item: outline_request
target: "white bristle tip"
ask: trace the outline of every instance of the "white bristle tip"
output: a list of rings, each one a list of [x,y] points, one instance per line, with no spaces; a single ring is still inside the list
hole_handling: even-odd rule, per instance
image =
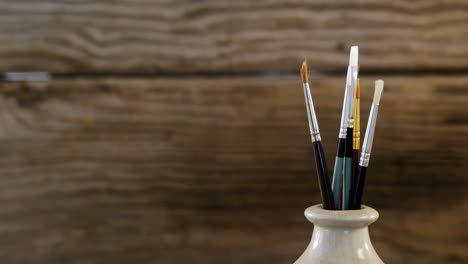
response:
[[[375,89],[374,93],[373,104],[374,104],[378,105],[380,101],[384,86],[384,81],[382,80],[376,80],[375,83]]]
[[[359,50],[358,46],[353,46],[351,47],[350,56],[350,60],[349,65],[352,66],[358,66],[358,62]]]

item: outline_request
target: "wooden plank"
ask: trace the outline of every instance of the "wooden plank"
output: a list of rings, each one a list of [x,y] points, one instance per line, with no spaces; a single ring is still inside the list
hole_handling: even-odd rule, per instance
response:
[[[462,70],[468,67],[467,27],[468,19],[468,2],[461,0],[398,1],[368,0],[350,2],[345,0],[283,1],[133,1],[127,0],[94,2],[85,0],[61,1],[4,0],[0,4],[0,71],[28,71],[35,70],[65,73],[89,72],[176,73],[235,73],[286,72],[296,71],[301,60],[307,58],[314,62],[315,69],[323,71],[344,71],[348,61],[349,46],[359,44],[361,48],[360,62],[362,71],[453,70]]]
[[[172,263],[198,262],[207,263],[292,263],[306,247],[313,228],[301,214],[306,207],[320,202],[301,86],[299,78],[269,78],[263,79],[234,77],[230,78],[153,79],[131,78],[66,79],[37,83],[0,83],[0,218],[0,262],[5,263]],[[376,248],[386,263],[466,263],[468,234],[467,162],[467,126],[468,76],[421,76],[417,77],[387,77],[380,113],[364,202],[380,211],[381,219],[371,227],[372,238]],[[312,78],[311,85],[330,168],[335,150],[343,88],[343,78]],[[364,129],[372,93],[372,78],[366,76],[363,80],[362,112]]]

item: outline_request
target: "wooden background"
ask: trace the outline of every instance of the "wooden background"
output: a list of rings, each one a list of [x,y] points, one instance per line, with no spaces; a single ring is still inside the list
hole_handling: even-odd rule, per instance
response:
[[[0,71],[45,71],[53,73],[50,81],[0,82],[0,263],[7,263],[243,263],[250,264],[293,263],[309,243],[312,227],[302,215],[306,207],[320,202],[299,72],[301,60],[308,58],[314,71],[311,84],[329,167],[333,166],[349,46],[359,44],[362,85],[362,129],[366,123],[375,78],[382,78],[386,81],[364,201],[380,211],[381,217],[370,229],[374,246],[386,263],[468,263],[468,162],[468,45],[468,2],[463,0],[427,1],[342,0],[286,1],[199,1],[177,0],[56,1],[2,0],[0,4]]]

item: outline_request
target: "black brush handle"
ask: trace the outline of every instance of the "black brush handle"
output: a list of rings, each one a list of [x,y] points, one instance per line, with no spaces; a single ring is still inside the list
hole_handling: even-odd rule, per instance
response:
[[[361,209],[361,205],[364,188],[366,177],[367,167],[361,166],[359,166],[359,173],[358,175],[356,188],[353,200],[352,201],[352,209],[356,210],[360,210]]]
[[[346,157],[345,156],[346,140],[346,138],[339,138],[338,148],[337,151],[337,155],[335,156],[342,158]]]
[[[352,176],[353,154],[353,128],[348,127],[347,129],[345,149],[344,174],[343,172],[343,186],[342,209],[346,210],[350,209],[352,196],[351,195],[352,184],[351,181]]]
[[[322,196],[323,208],[329,210],[335,210],[335,206],[332,192],[330,179],[323,149],[321,141],[313,142],[316,166],[319,180],[320,191]]]
[[[357,183],[357,179],[359,172],[359,160],[360,156],[359,149],[353,149],[353,164],[351,182],[351,196],[350,200],[352,204],[352,202],[356,192]]]
[[[349,157],[352,158],[353,154],[352,155],[353,149],[353,128],[347,128],[346,140],[345,147],[345,157]]]

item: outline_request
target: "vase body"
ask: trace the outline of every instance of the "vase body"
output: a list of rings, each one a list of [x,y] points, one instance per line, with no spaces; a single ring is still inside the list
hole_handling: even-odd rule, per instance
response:
[[[377,220],[379,216],[378,211],[363,205],[361,210],[332,211],[323,209],[321,204],[306,209],[305,215],[308,220],[314,224],[314,228],[311,241],[308,247],[295,264],[381,264],[383,263],[374,249],[369,236],[368,226]]]

